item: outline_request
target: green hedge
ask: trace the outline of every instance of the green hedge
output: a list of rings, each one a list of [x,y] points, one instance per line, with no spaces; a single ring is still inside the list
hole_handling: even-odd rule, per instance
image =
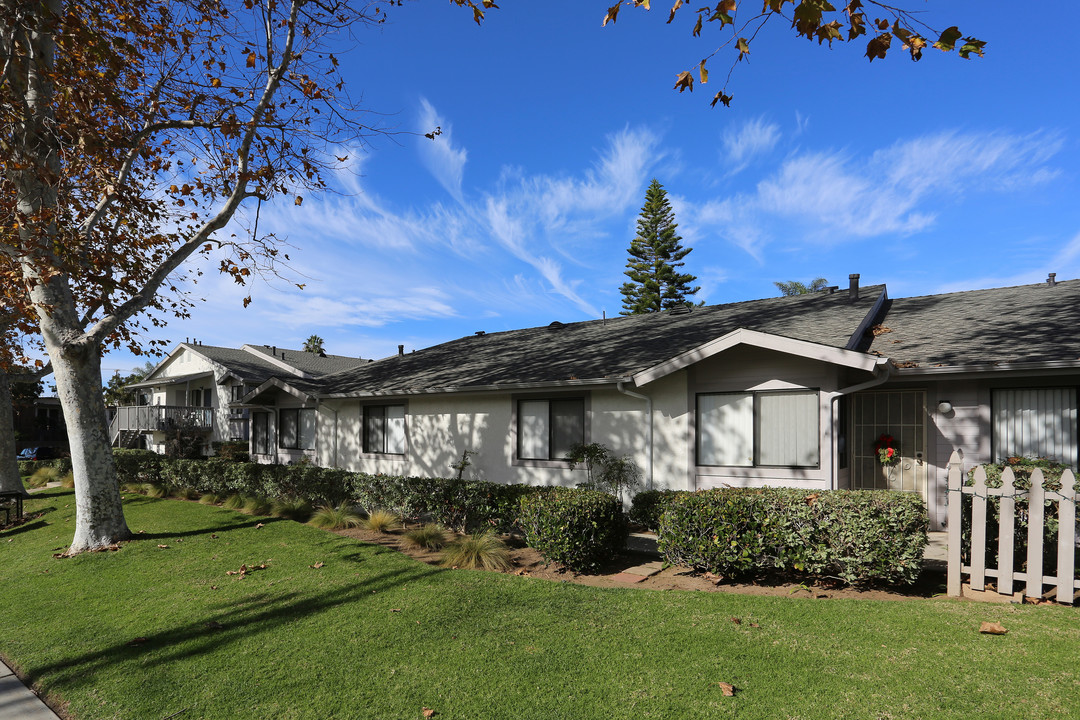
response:
[[[119,483],[152,483],[222,495],[238,494],[268,498],[302,499],[317,505],[353,501],[367,510],[388,509],[407,519],[433,521],[462,533],[488,528],[506,533],[516,524],[520,497],[537,491],[536,487],[471,481],[452,478],[427,478],[364,474],[306,464],[278,465],[237,462],[213,458],[201,460],[172,459],[149,451],[115,449],[114,456]]]
[[[729,577],[775,571],[804,572],[812,575],[837,578],[851,584],[912,583],[917,578],[927,541],[928,516],[924,503],[916,494],[884,491],[819,491],[768,488],[758,489],[723,488],[676,496],[670,500],[658,526],[658,546],[666,562]]]
[[[688,491],[664,490],[648,490],[636,494],[633,498],[629,517],[630,521],[643,526],[650,530],[655,532],[659,526],[659,520],[668,503],[675,497],[684,494],[688,494]]]
[[[537,550],[547,561],[560,563],[573,571],[588,572],[595,571],[626,546],[627,525],[621,502],[612,495],[594,490],[559,488],[548,488],[522,497],[520,501],[520,524],[525,533],[527,544]]]

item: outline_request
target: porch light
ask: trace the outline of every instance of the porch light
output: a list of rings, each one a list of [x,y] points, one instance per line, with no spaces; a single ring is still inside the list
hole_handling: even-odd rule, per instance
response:
[[[951,403],[947,400],[943,400],[938,403],[937,410],[938,408],[939,413],[946,414],[952,411],[953,407]]]

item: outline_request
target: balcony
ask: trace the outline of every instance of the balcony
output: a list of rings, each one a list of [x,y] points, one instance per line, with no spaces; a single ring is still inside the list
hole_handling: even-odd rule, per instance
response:
[[[153,405],[155,406],[123,406],[117,408],[110,427],[110,435],[114,445],[123,436],[129,437],[142,433],[183,429],[213,432],[214,408],[205,407]]]

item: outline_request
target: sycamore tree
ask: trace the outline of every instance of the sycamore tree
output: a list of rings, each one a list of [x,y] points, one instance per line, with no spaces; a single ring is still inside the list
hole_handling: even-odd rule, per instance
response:
[[[661,183],[654,178],[647,189],[645,202],[637,222],[637,233],[631,242],[628,252],[627,268],[623,273],[630,279],[620,287],[623,298],[623,315],[657,312],[685,304],[701,287],[691,285],[697,279],[694,275],[679,271],[686,264],[682,261],[693,249],[682,246],[673,210]]]
[[[137,337],[140,329],[189,312],[192,300],[181,291],[185,262],[204,254],[241,284],[255,272],[273,272],[280,253],[275,239],[257,234],[258,204],[280,199],[300,205],[304,193],[324,189],[326,173],[344,160],[342,148],[356,146],[371,129],[343,86],[336,54],[364,24],[380,22],[391,2],[354,6],[347,0],[0,0],[5,23],[0,26],[0,151],[5,159],[0,196],[0,284],[20,289],[23,310],[36,326],[53,368],[56,387],[67,423],[76,493],[76,526],[69,554],[106,547],[130,536],[123,514],[107,432],[99,360],[106,346],[144,350]],[[472,9],[478,23],[490,1],[451,0]],[[249,208],[256,221],[245,228],[241,208]]]
[[[924,49],[932,47],[945,52],[956,51],[960,57],[967,59],[972,55],[982,56],[986,42],[963,34],[956,25],[938,31],[921,20],[922,10],[910,10],[892,3],[875,0],[852,0],[834,5],[827,0],[767,0],[739,3],[734,0],[720,0],[712,6],[673,0],[665,22],[673,23],[677,18],[693,21],[691,35],[699,37],[707,25],[720,33],[724,40],[691,68],[678,73],[674,88],[681,92],[694,89],[695,79],[702,85],[709,82],[708,64],[718,56],[729,59],[724,85],[713,96],[711,103],[729,106],[733,98],[727,91],[734,70],[741,61],[749,59],[752,44],[768,26],[787,23],[797,36],[831,47],[834,42],[866,42],[865,56],[870,61],[884,58],[897,43],[915,61],[922,59]],[[651,0],[626,0],[609,7],[601,25],[615,22],[622,6],[626,5],[651,10]]]

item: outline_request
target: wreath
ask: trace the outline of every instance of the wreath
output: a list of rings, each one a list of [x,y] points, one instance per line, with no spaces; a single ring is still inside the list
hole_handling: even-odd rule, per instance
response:
[[[896,442],[894,437],[888,434],[882,434],[878,439],[874,447],[876,453],[881,464],[886,466],[894,464],[898,459],[899,455],[896,446]]]

